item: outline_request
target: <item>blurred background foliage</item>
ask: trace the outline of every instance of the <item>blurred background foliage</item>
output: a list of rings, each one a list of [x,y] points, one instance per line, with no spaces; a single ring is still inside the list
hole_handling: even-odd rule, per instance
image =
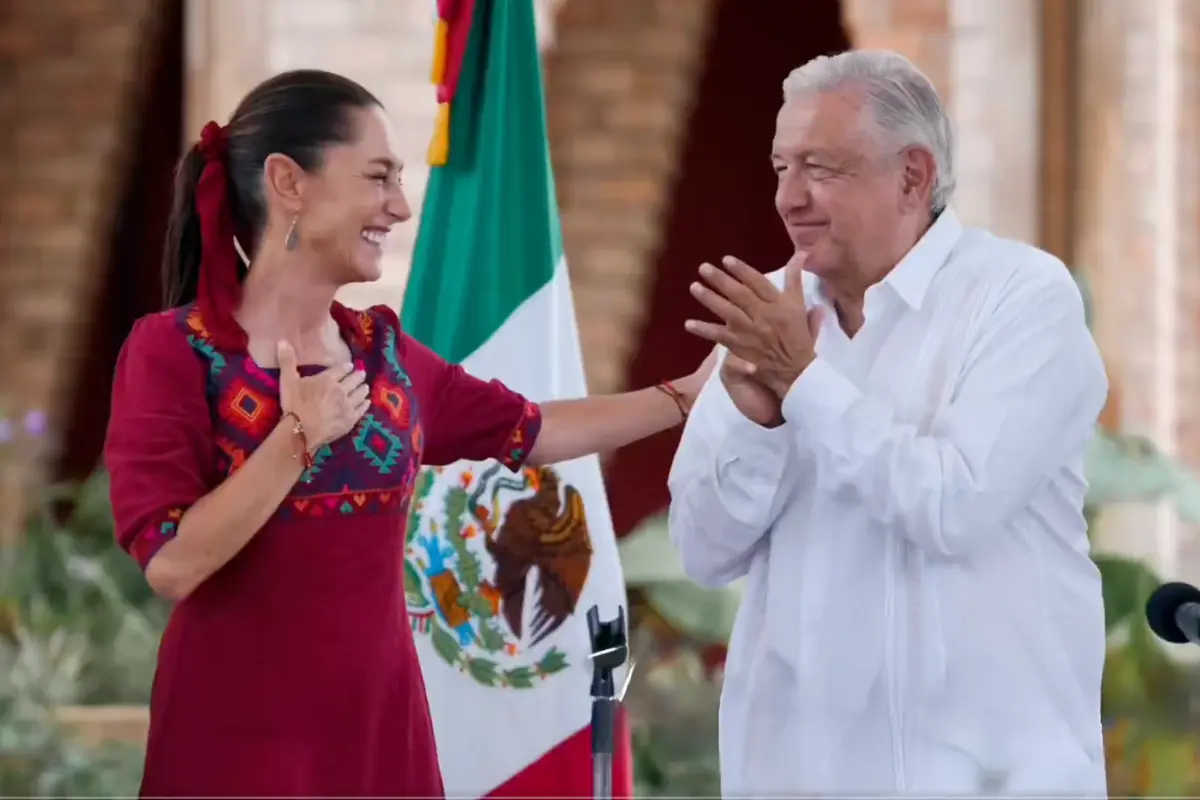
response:
[[[106,475],[98,473],[80,487],[56,487],[47,493],[30,519],[20,547],[7,551],[0,600],[0,796],[25,797],[136,796],[140,780],[142,748],[118,743],[87,747],[59,722],[59,709],[73,706],[147,704],[158,644],[169,609],[151,594],[135,563],[114,545]]]

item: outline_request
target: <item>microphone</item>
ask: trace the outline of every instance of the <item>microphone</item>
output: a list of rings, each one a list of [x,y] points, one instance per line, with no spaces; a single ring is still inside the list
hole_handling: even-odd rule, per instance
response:
[[[1182,582],[1173,582],[1162,585],[1152,593],[1147,602],[1145,614],[1149,626],[1156,636],[1165,641],[1177,644],[1189,643],[1200,645],[1200,589]]]

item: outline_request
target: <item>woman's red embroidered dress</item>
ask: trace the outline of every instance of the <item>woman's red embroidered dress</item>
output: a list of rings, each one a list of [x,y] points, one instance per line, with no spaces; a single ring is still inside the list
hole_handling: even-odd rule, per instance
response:
[[[440,797],[444,794],[422,676],[407,615],[403,588],[404,527],[417,467],[496,457],[513,469],[522,463],[540,430],[539,408],[497,382],[483,382],[448,364],[400,331],[396,314],[382,305],[361,313],[338,305],[333,310],[357,364],[367,372],[372,407],[350,434],[315,453],[315,463],[266,525],[241,552],[175,608],[162,641],[151,706],[151,722],[142,792],[143,796],[365,796]],[[106,452],[119,543],[144,566],[172,535],[185,510],[238,468],[280,420],[278,371],[259,368],[247,354],[216,348],[195,305],[146,317],[136,324],[118,360]]]

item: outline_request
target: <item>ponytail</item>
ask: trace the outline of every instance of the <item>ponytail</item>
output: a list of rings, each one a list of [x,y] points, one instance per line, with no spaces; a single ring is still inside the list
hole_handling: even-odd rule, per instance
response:
[[[169,309],[195,302],[198,298],[202,245],[200,222],[196,209],[196,188],[205,165],[205,158],[197,144],[190,148],[178,164],[175,175],[173,203],[165,239],[162,264],[163,305]]]
[[[241,268],[235,242],[235,230],[232,215],[232,191],[228,163],[228,133],[216,122],[209,122],[202,131],[200,141],[184,156],[177,171],[173,212],[168,228],[164,257],[164,298],[169,308],[196,301],[206,331],[220,346],[243,349],[246,345],[246,334],[233,316],[241,300]]]

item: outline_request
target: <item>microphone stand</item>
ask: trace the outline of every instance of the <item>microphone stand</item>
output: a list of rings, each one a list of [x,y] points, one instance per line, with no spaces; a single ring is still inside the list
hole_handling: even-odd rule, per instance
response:
[[[592,707],[593,796],[597,800],[612,800],[612,768],[615,732],[615,712],[620,700],[616,693],[613,672],[627,661],[628,651],[624,608],[620,608],[616,620],[601,622],[598,608],[594,604],[587,613],[587,621],[591,640],[593,675],[591,687]]]

